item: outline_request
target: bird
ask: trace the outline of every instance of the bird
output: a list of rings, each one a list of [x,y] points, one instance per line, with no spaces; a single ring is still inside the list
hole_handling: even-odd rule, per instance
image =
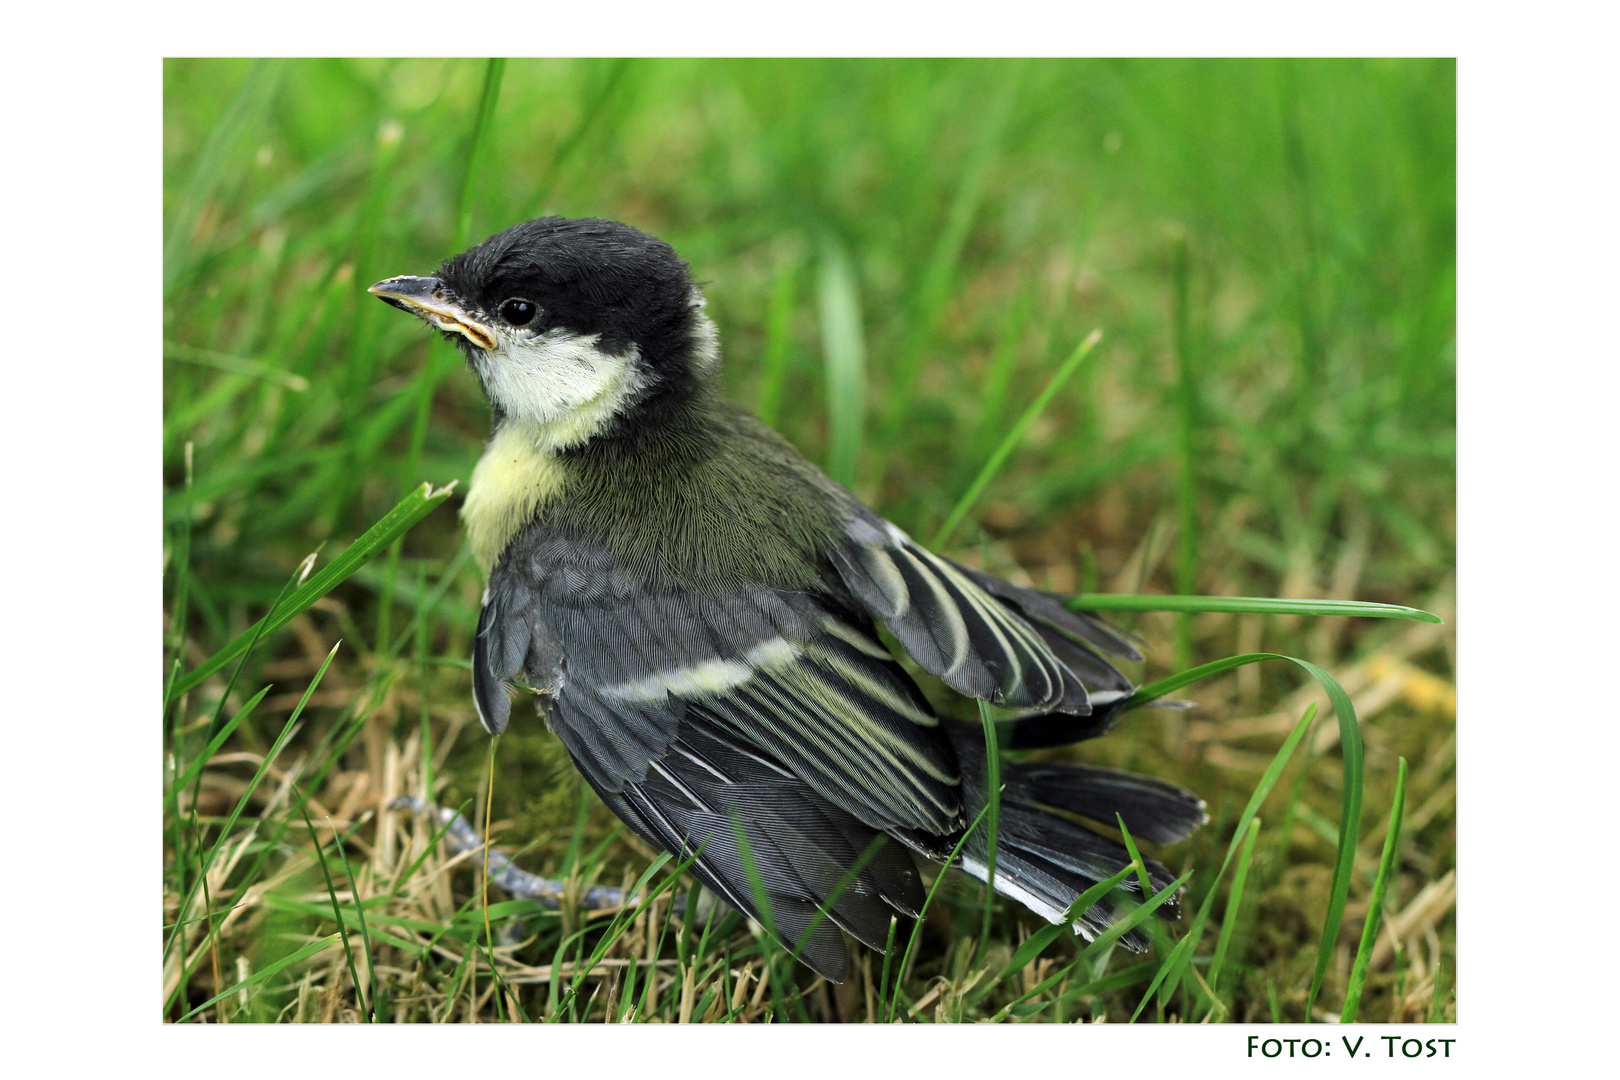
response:
[[[472,653],[472,697],[482,726],[494,736],[508,728],[517,687],[526,688],[586,782],[635,835],[682,860],[702,886],[765,927],[829,982],[849,977],[848,936],[881,953],[897,917],[917,918],[926,900],[921,867],[951,863],[1005,896],[1090,941],[1122,915],[1107,899],[1072,917],[1080,894],[1131,864],[1128,847],[1086,822],[1126,826],[1134,839],[1159,844],[1182,840],[1207,820],[1201,799],[1160,779],[1084,765],[1003,760],[994,860],[982,819],[988,800],[985,730],[940,714],[897,658],[879,628],[924,671],[956,692],[1000,709],[1000,744],[1014,750],[1069,745],[1107,732],[1135,688],[1111,661],[1143,659],[1130,638],[1056,594],[1020,586],[931,552],[822,473],[776,432],[722,394],[720,338],[689,266],[669,244],[622,222],[549,216],[517,224],[446,260],[432,275],[389,277],[369,292],[423,320],[459,347],[491,408],[491,432],[461,509],[471,553],[486,580]],[[1158,861],[1143,860],[1155,892],[1175,879]],[[1148,942],[1138,926],[1119,940],[1138,951]]]

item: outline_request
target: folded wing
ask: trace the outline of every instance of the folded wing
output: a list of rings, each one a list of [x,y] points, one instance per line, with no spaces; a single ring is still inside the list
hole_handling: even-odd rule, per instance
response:
[[[928,552],[893,525],[860,508],[847,526],[844,542],[827,553],[844,585],[864,608],[890,630],[920,667],[960,692],[1006,708],[1081,716],[1130,694],[1131,682],[1098,654],[1099,650],[1124,659],[1142,659],[1126,639],[1092,616],[1068,611],[1054,595],[1017,587],[988,574],[966,568]]]
[[[498,731],[508,715],[504,684],[524,675],[543,692],[550,724],[598,789],[617,792],[666,754],[684,717],[697,717],[771,758],[835,805],[873,827],[947,834],[961,822],[954,758],[926,699],[877,638],[869,619],[821,593],[780,591],[749,584],[722,596],[676,586],[652,588],[609,566],[604,554],[585,544],[547,542],[525,553],[526,566],[498,565],[489,584],[474,655],[474,691],[487,727]]]

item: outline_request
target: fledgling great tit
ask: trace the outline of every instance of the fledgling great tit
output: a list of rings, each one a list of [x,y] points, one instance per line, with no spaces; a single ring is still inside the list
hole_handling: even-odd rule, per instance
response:
[[[929,553],[803,459],[785,440],[720,393],[718,336],[687,266],[667,243],[610,220],[547,218],[517,224],[444,263],[435,277],[391,277],[370,291],[437,327],[461,348],[492,406],[493,429],[461,510],[475,558],[488,578],[473,653],[473,694],[482,723],[493,734],[508,726],[512,680],[540,689],[539,709],[589,784],[630,828],[652,845],[693,861],[692,874],[742,912],[762,918],[737,839],[745,834],[777,934],[819,974],[841,982],[850,961],[839,927],[875,950],[885,948],[892,914],[916,915],[925,897],[913,854],[943,863],[987,800],[983,730],[940,717],[876,633],[881,622],[920,667],[962,694],[1026,713],[1003,728],[1009,747],[1059,746],[1102,734],[1133,687],[1103,656],[1141,659],[1129,641],[1094,616],[1069,611],[1057,595],[1026,589]],[[1200,799],[1154,778],[1070,765],[1004,763],[993,887],[1055,923],[1084,890],[1128,864],[1126,848],[1074,819],[1126,824],[1136,838],[1157,843],[1182,839],[1205,820]],[[964,845],[960,867],[983,880],[989,848],[979,827]],[[1115,918],[1106,901],[1081,914],[1073,928],[1089,940]],[[889,837],[843,890],[836,888],[880,834]],[[1150,860],[1149,880],[1160,889],[1174,878]]]

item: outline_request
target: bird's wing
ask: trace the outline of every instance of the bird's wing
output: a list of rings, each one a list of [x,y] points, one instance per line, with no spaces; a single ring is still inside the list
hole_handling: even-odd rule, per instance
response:
[[[827,552],[842,580],[860,604],[891,631],[919,666],[961,693],[1010,708],[1081,715],[1130,694],[1131,682],[1091,648],[1092,644],[1119,657],[1141,659],[1128,642],[1094,618],[1066,611],[1051,595],[1022,588],[931,554],[893,525],[862,509],[851,518],[841,543]]]
[[[1039,629],[1057,631],[1064,641],[1082,642],[1109,656],[1140,663],[1144,657],[1130,638],[1090,612],[1069,610],[1061,594],[1017,586],[992,574],[953,562],[949,564],[1004,603],[1012,606]],[[1043,633],[1050,644],[1053,636]]]
[[[871,827],[947,835],[961,823],[954,755],[923,695],[878,639],[869,619],[823,593],[744,586],[719,596],[675,585],[651,586],[611,566],[605,552],[581,542],[546,541],[498,566],[491,578],[474,652],[474,693],[486,727],[499,731],[510,710],[503,683],[522,677],[545,692],[550,725],[598,789],[611,792],[642,778],[671,751],[684,718],[700,719],[799,779],[830,802]]]
[[[878,639],[870,620],[825,593],[744,587],[721,597],[676,586],[652,587],[612,568],[601,550],[576,542],[543,542],[505,558],[490,577],[473,654],[474,695],[486,728],[501,731],[509,717],[508,683],[520,678],[540,690],[548,723],[603,800],[640,835],[665,850],[693,857],[693,874],[741,910],[772,924],[789,947],[803,941],[803,959],[831,979],[842,979],[848,968],[839,927],[875,948],[884,948],[891,913],[915,914],[922,901],[921,883],[907,853],[883,833],[942,859],[963,823],[955,754],[921,692]]]
[[[612,791],[597,789],[616,814],[650,843],[689,859],[694,876],[738,909],[771,926],[786,945],[832,982],[847,978],[847,955],[839,927],[874,949],[885,949],[891,917],[897,913],[916,916],[925,897],[915,865],[900,845],[827,800],[799,778],[747,746],[742,739],[692,709],[680,724],[668,752],[651,766],[645,778]]]

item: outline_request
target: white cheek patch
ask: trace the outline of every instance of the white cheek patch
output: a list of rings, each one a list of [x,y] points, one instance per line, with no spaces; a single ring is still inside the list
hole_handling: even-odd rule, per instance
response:
[[[700,372],[709,372],[719,369],[720,355],[718,332],[713,322],[700,311],[704,304],[701,294],[696,294],[696,298],[692,306],[700,309],[696,316],[692,334],[692,361],[694,369]]]
[[[553,330],[537,336],[498,331],[497,349],[476,359],[477,371],[493,403],[512,421],[537,428],[537,448],[555,450],[583,442],[637,399],[646,385],[638,348],[632,344],[622,355],[612,356],[597,347],[601,335],[582,335],[563,330]]]

